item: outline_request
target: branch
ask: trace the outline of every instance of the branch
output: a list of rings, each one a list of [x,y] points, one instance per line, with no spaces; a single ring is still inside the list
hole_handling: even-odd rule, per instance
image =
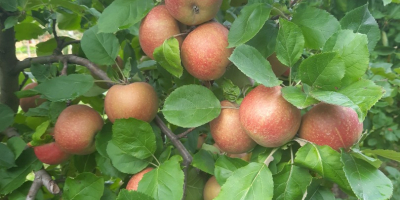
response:
[[[195,128],[190,128],[188,129],[180,134],[179,133],[178,138],[182,138],[187,136],[186,135],[193,131]]]
[[[14,70],[14,73],[18,73],[26,68],[28,68],[33,64],[45,64],[58,62],[63,61],[64,61],[65,58],[69,63],[78,64],[86,67],[94,74],[103,80],[109,81],[112,82],[112,81],[103,70],[102,70],[95,64],[88,60],[84,58],[79,57],[75,55],[70,54],[68,55],[59,55],[43,56],[31,58],[27,58],[21,61],[20,60]]]
[[[183,199],[185,199],[186,193],[187,179],[189,166],[192,161],[192,157],[188,151],[183,144],[182,144],[177,135],[174,134],[166,125],[160,117],[156,116],[155,120],[156,124],[160,127],[161,131],[169,138],[171,142],[178,150],[183,158],[183,163],[184,169],[183,167],[184,177],[184,183],[183,188],[184,192]]]
[[[41,187],[43,185],[46,187],[51,194],[58,194],[60,191],[60,189],[58,185],[44,169],[40,169],[39,171],[34,172],[35,176],[35,178],[31,186],[27,196],[26,200],[34,200],[38,191]]]

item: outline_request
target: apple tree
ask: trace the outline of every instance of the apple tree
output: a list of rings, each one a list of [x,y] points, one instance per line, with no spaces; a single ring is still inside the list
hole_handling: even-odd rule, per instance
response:
[[[111,200],[140,199],[196,200],[205,199],[240,199],[244,200],[265,199],[352,199],[379,200],[400,198],[400,96],[398,91],[400,84],[400,0],[325,1],[321,0],[47,0],[0,0],[0,199],[62,199],[66,200],[93,199]],[[16,43],[47,36],[48,40],[35,44],[36,56],[18,60],[16,56]]]

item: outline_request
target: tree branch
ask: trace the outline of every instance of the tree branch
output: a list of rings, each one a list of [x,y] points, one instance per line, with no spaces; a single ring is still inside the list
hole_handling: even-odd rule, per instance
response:
[[[68,55],[58,55],[44,56],[31,58],[27,58],[23,60],[18,62],[17,65],[14,70],[14,73],[18,73],[26,68],[28,68],[33,64],[45,64],[59,62],[64,60],[65,58],[69,63],[78,64],[87,67],[92,73],[96,75],[103,80],[109,81],[112,82],[111,80],[104,71],[100,69],[97,65],[88,60],[84,58],[79,57],[75,55],[70,54]]]
[[[184,183],[183,187],[184,191],[183,199],[185,199],[186,193],[187,179],[189,166],[192,161],[192,157],[188,151],[183,144],[182,144],[177,135],[174,134],[166,125],[160,117],[156,116],[155,120],[156,124],[160,127],[161,131],[169,138],[171,142],[178,150],[183,158],[183,163],[184,169],[183,167],[184,177]]]
[[[188,129],[180,134],[179,133],[178,138],[182,138],[187,136],[186,135],[193,131],[195,128],[190,128]]]
[[[43,185],[46,187],[51,194],[56,194],[60,193],[60,189],[58,185],[44,169],[37,170],[39,171],[34,172],[35,176],[35,178],[31,186],[27,196],[26,200],[34,200],[38,191],[41,187]]]

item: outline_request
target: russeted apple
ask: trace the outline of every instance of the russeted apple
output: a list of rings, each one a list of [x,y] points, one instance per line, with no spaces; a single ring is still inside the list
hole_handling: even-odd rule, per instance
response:
[[[73,154],[84,155],[89,154],[95,151],[95,143],[94,138],[97,132],[101,130],[104,123],[102,118],[98,112],[91,108],[85,105],[71,105],[62,111],[58,118],[54,128],[54,137],[55,141],[60,148],[64,151],[68,153]]]
[[[288,66],[284,65],[280,62],[276,56],[276,53],[274,53],[267,58],[267,59],[271,65],[273,71],[275,75],[279,77],[279,76],[283,75],[286,71],[290,69]]]
[[[139,183],[142,178],[143,178],[144,174],[148,173],[149,172],[154,169],[151,167],[147,167],[149,168],[146,168],[140,172],[132,176],[128,183],[126,187],[127,190],[135,190],[135,192],[138,188]]]
[[[135,118],[140,120],[149,122],[153,120],[158,110],[158,98],[156,92],[153,87],[149,84],[144,82],[136,82],[126,85],[115,85],[110,88],[107,93],[105,97],[104,103],[105,111],[109,119],[113,124],[116,119],[131,118]]]
[[[182,23],[188,25],[197,25],[208,21],[214,18],[219,10],[223,0],[165,0],[166,7],[171,15],[176,19]]]
[[[71,154],[65,152],[54,142],[52,142],[50,143],[34,147],[34,151],[37,158],[42,162],[47,164],[54,165],[59,164],[67,160],[68,160],[71,155]]]
[[[165,40],[175,35],[180,44],[182,44],[182,37],[176,35],[180,34],[180,31],[178,21],[175,20],[168,11],[165,5],[158,5],[152,9],[142,21],[139,30],[139,39],[140,45],[145,54],[150,58],[154,59],[153,55],[154,49],[162,45]]]
[[[327,145],[338,151],[341,147],[347,149],[357,142],[361,135],[363,128],[363,124],[359,122],[357,113],[353,109],[346,107],[324,103],[319,103],[312,108],[302,117],[302,121],[301,126],[299,132],[299,137],[305,139],[318,145]]]
[[[220,192],[221,188],[221,187],[217,181],[215,177],[216,176],[213,176],[209,178],[209,179],[206,183],[204,187],[203,194],[204,200],[212,200],[217,197]]]
[[[228,58],[232,54],[233,48],[227,48],[228,44],[228,35],[229,31],[221,24],[217,22],[209,22],[199,26],[189,33],[183,42],[181,49],[181,56],[182,62],[186,70],[193,76],[201,80],[214,80],[220,78],[225,73],[226,69],[230,62]]]
[[[223,107],[219,116],[210,122],[210,128],[211,134],[215,142],[221,150],[227,153],[234,154],[239,154],[247,152],[255,147],[257,143],[247,135],[245,131],[241,126],[239,118],[239,110],[237,105],[226,100],[221,102],[221,106]]]
[[[46,99],[42,99],[41,100],[40,95],[35,95],[35,96],[23,98],[20,99],[20,103],[21,109],[25,112],[27,112],[30,108],[34,108],[40,105],[46,101]],[[22,90],[27,90],[32,89],[38,85],[38,83],[29,83],[31,84],[27,84]]]
[[[248,93],[243,100],[239,110],[240,121],[247,134],[258,144],[265,147],[278,147],[290,141],[296,134],[299,128],[301,120],[301,115],[300,110],[285,100],[282,96],[280,86],[271,87],[267,87],[263,85],[260,85]]]

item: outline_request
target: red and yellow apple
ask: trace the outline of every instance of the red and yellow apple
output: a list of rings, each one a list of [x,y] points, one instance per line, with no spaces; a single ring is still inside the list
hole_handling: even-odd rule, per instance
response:
[[[363,124],[359,122],[357,113],[353,109],[346,107],[324,103],[319,103],[312,108],[302,117],[302,121],[301,126],[299,132],[299,137],[305,139],[318,145],[327,145],[338,151],[341,147],[347,149],[357,142],[361,135],[363,128]]]
[[[150,58],[154,59],[153,55],[154,49],[162,45],[165,40],[173,36],[180,34],[180,28],[178,22],[170,14],[167,9],[165,5],[158,5],[152,9],[142,21],[139,30],[139,39],[140,45],[145,54]],[[181,36],[176,36],[176,37],[181,45],[183,40]]]
[[[46,99],[42,99],[41,100],[40,95],[35,95],[35,96],[23,98],[20,99],[20,103],[21,109],[25,112],[27,112],[30,108],[34,108],[37,107],[46,101]],[[27,90],[32,89],[38,85],[38,83],[29,83],[31,84],[27,84],[22,90]]]
[[[139,183],[142,178],[143,178],[144,174],[148,173],[149,172],[154,169],[151,167],[149,167],[136,174],[132,176],[128,183],[126,187],[127,190],[135,190],[135,192],[138,188]]]
[[[116,119],[131,118],[135,118],[140,120],[149,122],[153,120],[158,110],[158,98],[156,92],[153,87],[149,84],[144,82],[137,82],[127,85],[115,85],[110,88],[107,93],[104,101],[105,111],[109,119],[113,124]]]
[[[228,47],[228,30],[222,25],[217,22],[209,22],[199,26],[191,32],[188,35],[183,42],[181,49],[181,56],[182,62],[186,70],[193,76],[201,80],[214,80],[220,78],[225,72],[228,65],[230,64],[229,57],[232,53],[233,49]]]
[[[42,162],[47,164],[54,165],[59,164],[67,160],[68,160],[71,155],[61,150],[61,148],[54,142],[53,142],[39,146],[34,147],[34,151],[37,158]]]
[[[58,118],[54,128],[54,137],[55,141],[60,148],[64,151],[71,154],[75,154],[82,155],[89,154],[95,151],[95,143],[94,138],[97,132],[101,130],[104,123],[102,118],[98,112],[91,108],[85,105],[71,105],[62,111]]]
[[[285,100],[282,96],[280,86],[271,87],[267,87],[263,85],[260,85],[248,93],[243,100],[239,110],[240,121],[247,134],[258,144],[265,147],[278,147],[290,141],[296,134],[300,126],[301,118],[300,110]]]
[[[221,187],[217,181],[215,177],[216,176],[212,176],[206,183],[204,187],[203,194],[204,200],[212,200],[217,197],[220,192],[221,188]]]
[[[196,25],[201,24],[210,20],[214,18],[219,10],[223,0],[165,0],[166,7],[171,15],[176,19],[182,23],[186,25]]]
[[[245,131],[241,126],[239,118],[239,110],[237,105],[226,100],[221,102],[221,106],[223,107],[219,116],[210,122],[210,128],[211,134],[215,142],[222,151],[233,154],[238,154],[247,152],[254,148],[256,144],[253,139],[248,136]]]

